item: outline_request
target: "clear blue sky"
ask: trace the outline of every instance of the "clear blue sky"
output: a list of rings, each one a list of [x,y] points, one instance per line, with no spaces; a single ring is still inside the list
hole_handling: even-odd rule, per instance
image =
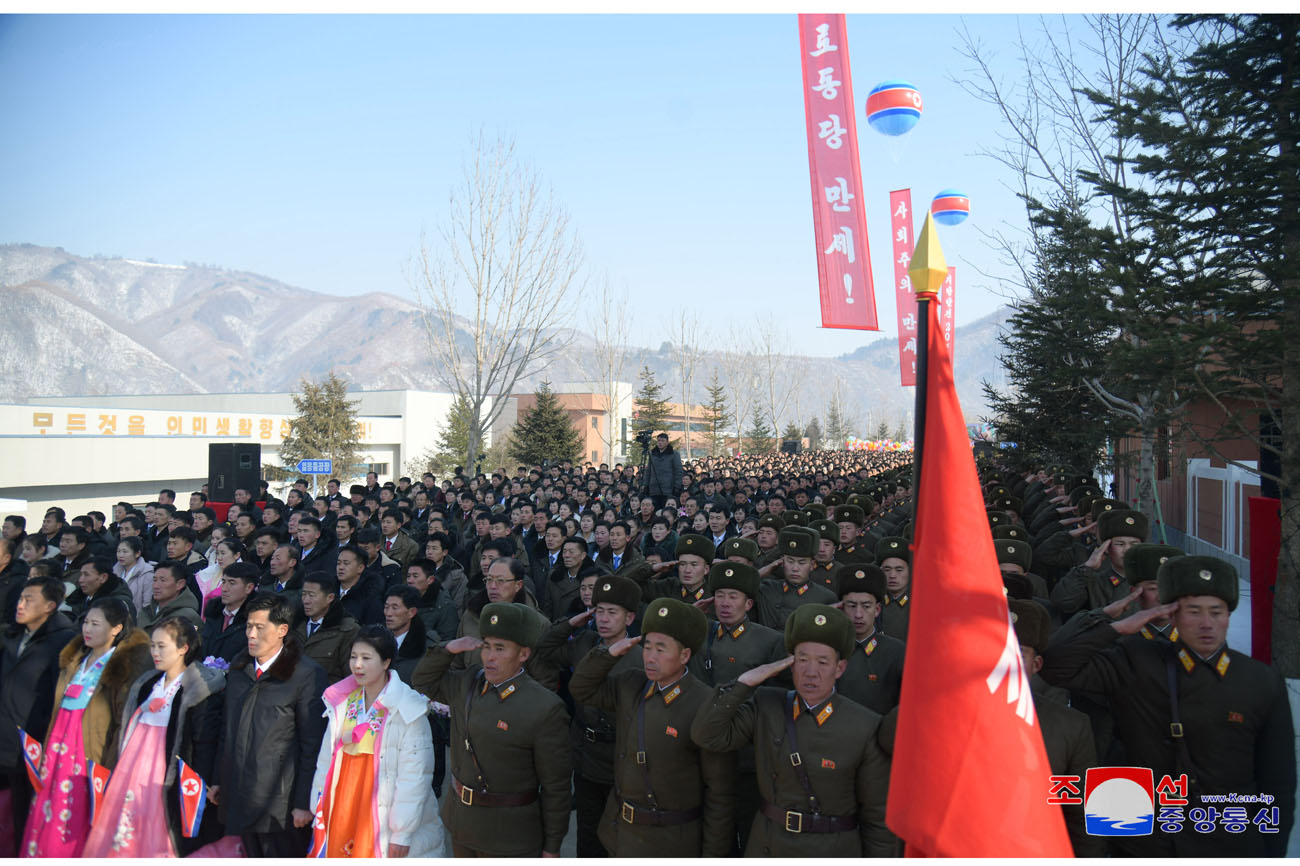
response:
[[[635,297],[634,342],[654,346],[666,338],[674,311],[689,304],[707,324],[769,311],[779,314],[797,348],[812,354],[839,354],[878,338],[870,332],[820,330],[796,17],[792,15],[472,16],[0,16],[0,201],[0,241],[60,246],[76,254],[198,261],[256,272],[308,289],[342,295],[379,290],[410,297],[403,272],[424,228],[434,233],[474,131],[505,132],[553,184],[587,249],[589,267]],[[889,190],[910,185],[918,211],[943,187],[961,188],[972,200],[972,218],[940,234],[949,263],[959,266],[958,323],[985,315],[1002,302],[993,280],[976,273],[1001,269],[974,227],[1024,223],[1023,209],[1007,188],[1008,174],[977,151],[997,142],[997,118],[948,79],[963,69],[956,32],[963,22],[1010,61],[1017,25],[1036,26],[1030,17],[851,15],[847,21],[881,333],[895,332],[887,216]],[[889,77],[910,79],[925,96],[925,117],[902,140],[880,136],[866,124],[863,106],[872,84]]]

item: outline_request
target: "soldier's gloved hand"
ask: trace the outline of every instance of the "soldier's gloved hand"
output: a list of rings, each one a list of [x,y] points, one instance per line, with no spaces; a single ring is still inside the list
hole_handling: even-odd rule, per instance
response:
[[[1149,622],[1159,617],[1172,615],[1179,607],[1178,600],[1166,604],[1138,612],[1111,624],[1112,628],[1122,635],[1128,635],[1135,634]]]
[[[643,636],[639,635],[635,637],[628,637],[621,639],[610,646],[608,651],[609,655],[616,658],[625,655],[632,647],[641,641]]]
[[[652,571],[656,573],[667,571],[677,566],[679,562],[678,560],[674,560],[653,564],[651,567]]]
[[[589,608],[585,611],[575,615],[568,620],[569,625],[574,628],[580,628],[588,622],[594,613],[594,609]]]
[[[463,636],[450,641],[443,646],[447,651],[453,654],[474,651],[482,646],[482,642],[478,637],[470,636]]]
[[[1140,596],[1142,592],[1141,588],[1135,588],[1129,595],[1110,604],[1103,607],[1102,610],[1112,620],[1117,619],[1121,616],[1130,604]]]
[[[737,681],[750,687],[755,687],[780,672],[792,666],[794,662],[794,655],[789,655],[784,659],[758,666],[747,671],[740,675]]]
[[[1088,559],[1085,563],[1085,567],[1095,570],[1100,568],[1106,553],[1109,549],[1112,540],[1108,539],[1101,543]]]

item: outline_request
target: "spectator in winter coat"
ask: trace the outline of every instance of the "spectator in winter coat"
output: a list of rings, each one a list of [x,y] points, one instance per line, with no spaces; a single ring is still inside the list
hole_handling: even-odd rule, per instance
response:
[[[322,694],[327,684],[325,671],[303,654],[296,640],[289,635],[291,610],[285,601],[272,593],[260,593],[248,600],[246,649],[237,656],[228,673],[222,733],[218,749],[216,784],[209,788],[209,801],[219,806],[227,835],[239,835],[249,857],[303,857],[311,840],[311,782],[324,730]]]

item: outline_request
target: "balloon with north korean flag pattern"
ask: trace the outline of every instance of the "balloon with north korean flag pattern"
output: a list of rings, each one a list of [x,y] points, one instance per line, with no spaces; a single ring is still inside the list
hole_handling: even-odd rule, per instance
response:
[[[956,226],[968,218],[970,209],[968,197],[961,191],[953,189],[946,189],[939,192],[932,201],[931,212],[935,220],[943,225]]]
[[[891,136],[900,136],[910,131],[918,122],[922,113],[922,97],[918,90],[909,82],[902,80],[888,80],[878,84],[870,91],[866,105],[867,119],[870,126],[880,133]]]

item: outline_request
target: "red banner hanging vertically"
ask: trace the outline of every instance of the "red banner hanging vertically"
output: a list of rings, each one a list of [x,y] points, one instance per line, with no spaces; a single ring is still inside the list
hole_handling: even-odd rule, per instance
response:
[[[938,315],[940,324],[947,347],[951,353],[954,345],[955,325],[955,287],[956,283],[955,266],[948,266],[948,275],[940,290]]]
[[[813,208],[823,328],[878,330],[865,215],[844,15],[800,14],[799,24]]]
[[[902,386],[914,386],[916,382],[917,342],[917,303],[910,282],[908,270],[915,241],[910,189],[903,189],[890,192],[890,216],[894,285],[895,283],[901,382]]]

